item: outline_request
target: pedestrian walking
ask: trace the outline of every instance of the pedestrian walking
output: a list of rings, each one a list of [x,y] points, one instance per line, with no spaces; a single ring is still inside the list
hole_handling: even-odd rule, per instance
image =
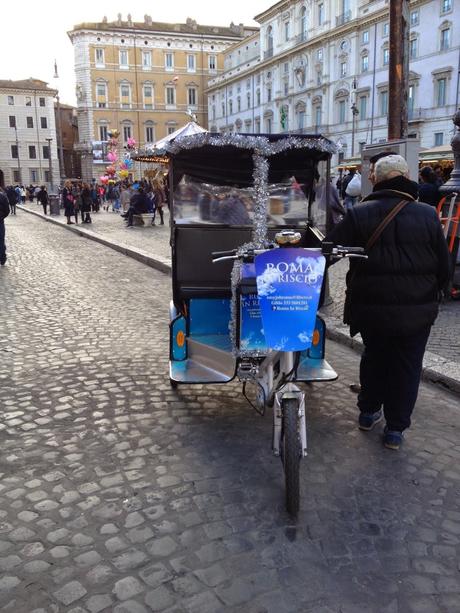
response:
[[[129,187],[125,185],[122,185],[121,188],[120,200],[122,212],[121,215],[127,214],[129,208],[131,196],[131,191]]]
[[[419,192],[418,192],[420,200],[436,208],[440,199],[440,194],[438,188],[436,175],[430,166],[427,166],[421,169],[420,173]]]
[[[72,186],[71,181],[67,180],[64,185],[62,192],[62,198],[64,209],[64,213],[67,218],[67,224],[70,225],[72,224],[71,219],[72,216],[75,216],[75,210],[74,197],[72,191]]]
[[[160,182],[155,182],[153,191],[154,193],[154,200],[155,204],[154,215],[152,225],[156,224],[155,223],[156,213],[158,212],[160,219],[160,225],[164,225],[164,211],[163,206],[164,208],[166,198],[164,189]]]
[[[4,222],[5,218],[9,215],[10,211],[10,204],[7,196],[1,187],[0,189],[0,265],[4,266],[7,260],[6,252],[5,237],[5,226]]]
[[[37,195],[37,201],[42,205],[44,214],[45,216],[47,213],[47,207],[49,202],[48,193],[46,187],[47,186],[42,185],[40,190]]]
[[[93,183],[91,187],[91,211],[94,212],[98,212],[99,210],[99,204],[100,202],[98,190],[96,183]]]
[[[350,332],[352,336],[360,331],[364,345],[360,368],[361,389],[358,398],[359,417],[358,424],[361,430],[371,430],[384,416],[386,423],[383,439],[385,447],[398,450],[403,441],[403,432],[409,427],[418,392],[424,354],[431,328],[437,316],[440,295],[449,280],[449,256],[446,243],[439,220],[433,207],[417,201],[418,185],[410,179],[407,162],[400,155],[388,155],[378,160],[372,170],[374,184],[373,192],[348,211],[344,219],[332,230],[327,239],[337,244],[366,247],[368,260],[351,261],[347,281],[344,322],[350,325]]]
[[[91,217],[90,215],[92,203],[91,190],[90,186],[86,183],[83,183],[81,192],[80,196],[81,200],[81,211],[82,223],[92,223]]]
[[[19,198],[16,189],[12,186],[8,186],[6,189],[6,195],[8,199],[9,203],[10,209],[11,214],[16,215],[16,205],[19,201]]]

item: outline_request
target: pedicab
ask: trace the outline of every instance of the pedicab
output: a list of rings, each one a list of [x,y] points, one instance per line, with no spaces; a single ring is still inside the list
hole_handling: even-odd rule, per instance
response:
[[[327,189],[331,154],[335,151],[335,144],[321,136],[251,135],[205,133],[178,139],[168,144],[170,193],[172,266],[172,299],[170,305],[170,385],[227,383],[237,378],[242,384],[242,393],[261,416],[268,407],[273,411],[273,453],[281,458],[285,474],[286,506],[292,516],[299,510],[299,461],[307,454],[306,393],[298,384],[334,380],[338,375],[325,359],[325,323],[317,312],[324,295],[326,258],[359,255],[363,250],[325,244],[318,223],[324,224],[326,211],[318,208],[317,192],[321,173],[325,176],[322,189]]]

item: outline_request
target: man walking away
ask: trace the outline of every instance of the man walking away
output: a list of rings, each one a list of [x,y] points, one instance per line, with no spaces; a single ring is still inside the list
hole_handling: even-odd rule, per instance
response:
[[[4,219],[9,215],[10,211],[10,204],[7,196],[5,192],[0,188],[0,265],[3,266],[5,265],[7,259],[6,255],[5,236],[5,230]]]
[[[407,162],[400,155],[390,155],[377,160],[374,170],[375,181],[373,192],[350,210],[340,224],[333,229],[327,239],[337,244],[366,247],[369,259],[352,261],[348,272],[344,322],[349,324],[352,337],[360,331],[364,345],[360,368],[361,390],[358,397],[359,425],[360,430],[371,430],[382,418],[382,407],[386,423],[383,440],[385,447],[398,450],[403,440],[403,432],[411,425],[411,416],[417,397],[425,349],[432,326],[437,316],[439,297],[449,278],[449,257],[446,242],[434,207],[416,201],[418,184],[410,180]]]
[[[37,200],[43,207],[44,215],[48,214],[47,213],[47,208],[49,200],[48,198],[48,194],[45,186],[43,185],[42,185],[37,195]]]
[[[16,205],[19,201],[18,196],[16,190],[13,186],[8,186],[6,189],[6,195],[8,199],[9,203],[10,209],[11,214],[16,214]]]

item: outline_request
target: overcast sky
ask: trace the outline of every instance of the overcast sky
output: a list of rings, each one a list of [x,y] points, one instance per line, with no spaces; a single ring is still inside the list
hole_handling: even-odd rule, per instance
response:
[[[157,2],[150,0],[71,0],[65,3],[54,0],[6,0],[2,5],[2,33],[0,39],[1,61],[0,78],[18,80],[32,77],[47,81],[51,87],[57,87],[60,92],[61,101],[70,104],[75,104],[75,85],[73,55],[73,48],[66,33],[76,24],[85,22],[100,22],[105,14],[109,21],[115,21],[119,12],[125,21],[129,12],[132,16],[133,21],[143,21],[146,13],[157,21],[184,23],[187,17],[191,17],[201,24],[228,26],[231,21],[247,25],[258,26],[253,17],[275,3],[275,0],[231,0],[227,2],[216,0],[195,0],[191,2],[176,0]],[[54,59],[57,60],[59,79],[54,79]]]

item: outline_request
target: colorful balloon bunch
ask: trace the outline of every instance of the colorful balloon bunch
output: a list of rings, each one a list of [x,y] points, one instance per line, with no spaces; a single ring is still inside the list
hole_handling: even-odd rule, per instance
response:
[[[127,140],[126,148],[129,150],[134,150],[136,146],[136,141],[135,139],[130,137]]]
[[[122,180],[128,178],[129,174],[129,171],[133,169],[133,162],[130,157],[132,151],[136,149],[136,140],[131,137],[127,139],[123,161],[119,160],[118,148],[119,144],[119,130],[114,129],[108,131],[109,139],[107,143],[108,150],[107,159],[110,163],[106,168],[106,174],[100,177],[101,184],[115,183],[116,176]]]

